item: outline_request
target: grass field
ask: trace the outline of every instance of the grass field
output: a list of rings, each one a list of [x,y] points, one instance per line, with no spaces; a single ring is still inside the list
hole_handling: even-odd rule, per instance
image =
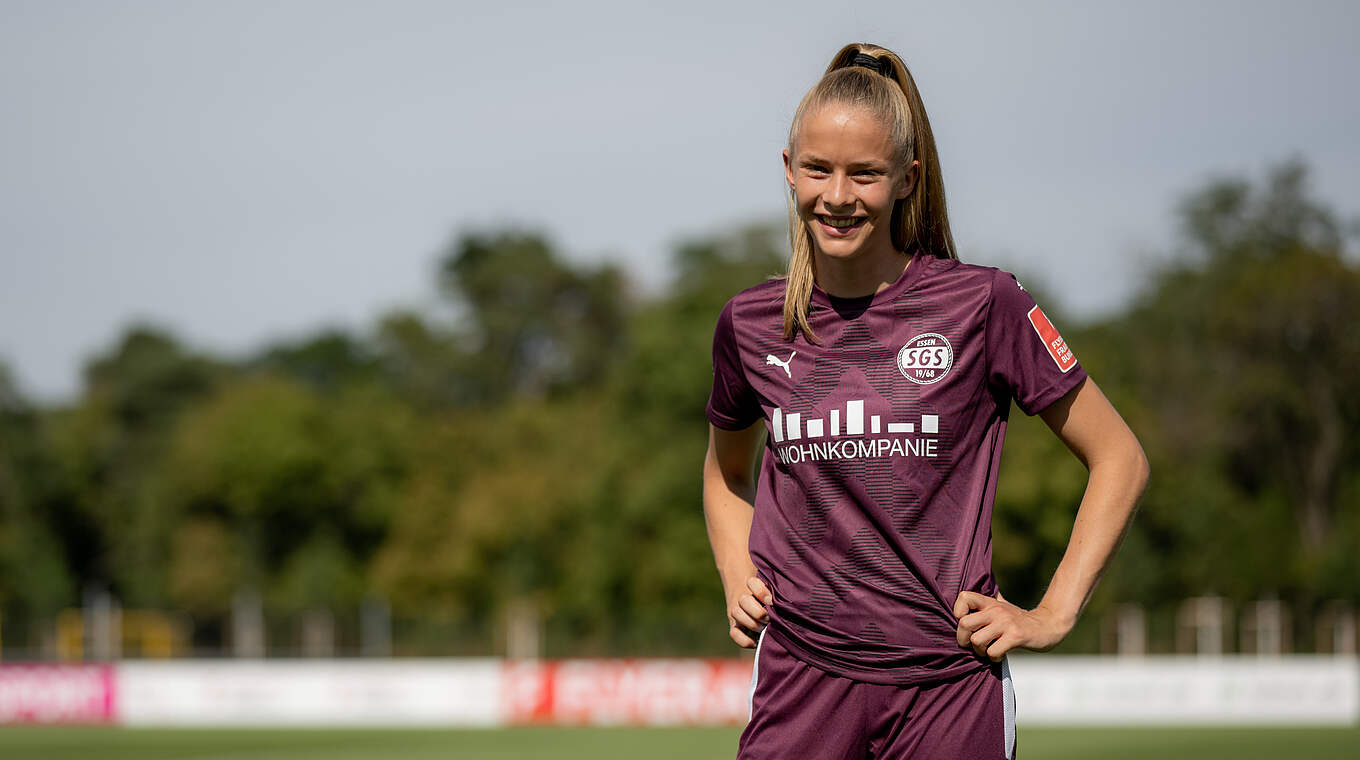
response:
[[[167,730],[104,728],[0,727],[0,758],[7,760],[35,759],[162,760],[376,760],[390,758],[451,760],[545,758],[568,760],[733,758],[739,728],[636,729],[534,728],[495,730]],[[1097,758],[1104,760],[1218,760],[1360,758],[1360,728],[1231,728],[1131,728],[1021,729],[1018,756],[1027,760],[1059,760]]]

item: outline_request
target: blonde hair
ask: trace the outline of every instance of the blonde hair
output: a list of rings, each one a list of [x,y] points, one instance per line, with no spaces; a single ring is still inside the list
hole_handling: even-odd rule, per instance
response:
[[[865,109],[882,119],[890,132],[898,167],[906,172],[914,161],[920,161],[919,174],[911,194],[894,205],[890,234],[895,248],[905,254],[914,243],[927,255],[952,259],[958,258],[948,221],[944,190],[935,142],[919,91],[906,65],[895,53],[877,45],[858,43],[845,46],[835,55],[822,78],[804,96],[795,113],[789,133],[788,149],[791,157],[796,154],[796,141],[804,118],[828,105],[851,105]],[[796,198],[791,196],[789,207],[789,229],[791,248],[784,303],[784,340],[792,340],[800,331],[811,341],[816,341],[808,316],[815,271],[812,235],[798,215]],[[854,63],[857,54],[865,54],[890,63],[891,76]]]

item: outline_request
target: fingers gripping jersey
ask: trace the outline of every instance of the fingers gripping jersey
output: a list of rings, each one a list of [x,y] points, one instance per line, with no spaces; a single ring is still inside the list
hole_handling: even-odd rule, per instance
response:
[[[751,558],[774,595],[770,633],[795,655],[831,673],[870,682],[910,685],[946,680],[988,666],[956,643],[952,604],[962,589],[993,595],[997,589],[991,571],[990,523],[1005,426],[1012,398],[1028,415],[1040,411],[1078,385],[1087,376],[1050,322],[1009,272],[916,254],[902,276],[882,292],[861,299],[837,299],[814,287],[809,317],[818,342],[782,340],[784,281],[768,281],[732,297],[719,316],[714,339],[714,381],[706,415],[715,426],[736,431],[763,419],[769,432],[762,462],[750,539]]]

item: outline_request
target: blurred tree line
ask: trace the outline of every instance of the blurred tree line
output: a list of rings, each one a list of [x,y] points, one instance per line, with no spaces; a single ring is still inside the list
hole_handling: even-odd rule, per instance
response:
[[[351,613],[368,597],[386,599],[398,621],[396,652],[497,652],[508,606],[530,604],[545,620],[548,654],[732,653],[699,501],[713,321],[727,297],[783,269],[783,231],[755,227],[678,246],[671,285],[660,295],[634,300],[616,267],[569,264],[542,235],[514,230],[466,234],[442,256],[438,286],[456,319],[408,311],[387,314],[367,335],[328,331],[233,362],[203,355],[161,329],[139,325],[87,365],[83,393],[71,407],[38,408],[24,400],[0,366],[0,614],[7,646],[29,641],[89,588],[109,589],[126,607],[181,610],[191,616],[197,645],[225,644],[234,596],[245,589],[261,595],[268,616],[287,618],[315,608]],[[1286,162],[1257,186],[1238,179],[1211,182],[1182,203],[1179,241],[1126,310],[1090,324],[1055,319],[1084,364],[1138,433],[1153,463],[1154,480],[1129,537],[1068,649],[1092,649],[1096,621],[1113,602],[1134,602],[1165,613],[1187,596],[1212,593],[1239,603],[1269,596],[1290,602],[1302,623],[1325,600],[1360,601],[1360,274],[1347,227],[1307,192],[1305,167]],[[1009,599],[1035,604],[1066,543],[1086,472],[1039,421],[1013,413],[994,523],[995,567]]]

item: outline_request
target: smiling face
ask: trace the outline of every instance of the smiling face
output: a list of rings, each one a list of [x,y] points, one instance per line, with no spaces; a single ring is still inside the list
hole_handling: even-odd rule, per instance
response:
[[[898,164],[888,128],[869,111],[854,106],[830,104],[804,116],[793,147],[795,154],[784,151],[786,178],[794,193],[798,215],[809,229],[817,256],[845,262],[895,255],[890,230],[895,202],[910,195],[916,178],[917,161],[906,172]]]

